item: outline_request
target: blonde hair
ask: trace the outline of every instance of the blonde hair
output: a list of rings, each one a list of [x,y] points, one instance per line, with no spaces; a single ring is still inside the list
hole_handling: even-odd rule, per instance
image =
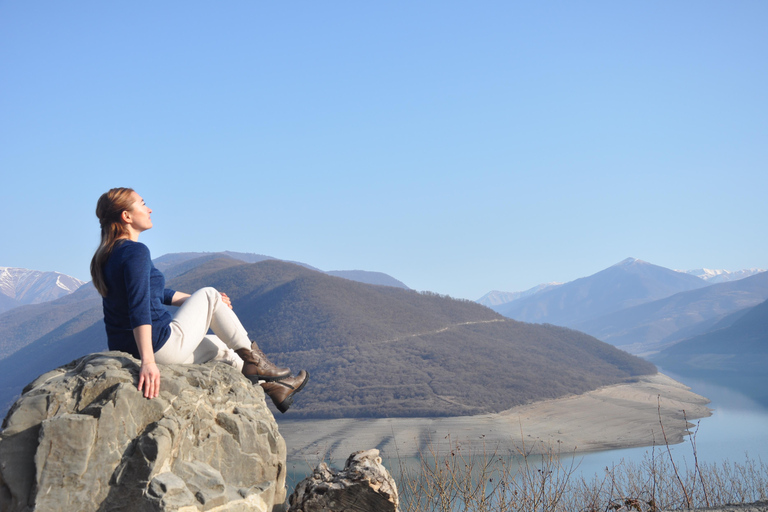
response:
[[[91,262],[90,269],[93,284],[101,296],[106,297],[108,290],[103,275],[103,268],[120,237],[124,236],[127,232],[121,220],[122,211],[130,210],[134,202],[132,195],[134,189],[120,187],[111,189],[100,196],[96,208],[96,215],[100,221],[101,231],[101,238],[100,245],[96,250]]]

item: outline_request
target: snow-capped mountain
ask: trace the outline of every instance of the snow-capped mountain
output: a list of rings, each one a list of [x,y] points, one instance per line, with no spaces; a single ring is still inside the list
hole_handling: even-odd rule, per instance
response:
[[[3,300],[0,304],[0,310],[7,310],[20,305],[41,303],[53,300],[73,292],[86,282],[58,272],[48,272],[12,267],[0,267],[0,293],[13,301]]]
[[[731,271],[719,269],[712,269],[702,268],[693,270],[681,271],[700,278],[706,281],[710,284],[739,280],[765,271],[765,269],[754,268],[735,271]]]

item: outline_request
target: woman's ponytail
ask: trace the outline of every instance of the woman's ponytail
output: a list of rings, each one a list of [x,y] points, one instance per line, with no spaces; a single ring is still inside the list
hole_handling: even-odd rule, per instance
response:
[[[108,291],[103,275],[103,267],[111,254],[117,241],[127,233],[121,221],[122,211],[130,210],[134,201],[132,197],[133,189],[120,187],[111,189],[99,198],[96,208],[96,215],[99,219],[101,227],[101,241],[91,261],[90,270],[93,284],[101,296],[105,297]]]

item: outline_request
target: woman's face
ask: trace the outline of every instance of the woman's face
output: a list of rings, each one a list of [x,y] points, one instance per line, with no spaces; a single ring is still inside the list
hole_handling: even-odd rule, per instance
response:
[[[145,203],[142,197],[135,191],[131,193],[134,201],[130,209],[123,213],[125,222],[138,232],[141,232],[152,228],[152,222],[150,216],[152,211]]]

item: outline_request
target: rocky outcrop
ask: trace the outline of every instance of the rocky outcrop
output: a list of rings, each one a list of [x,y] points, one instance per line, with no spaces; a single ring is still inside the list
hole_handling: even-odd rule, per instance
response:
[[[43,375],[28,385],[5,419],[0,437],[0,510],[7,511],[168,511],[172,510],[263,511],[282,510],[285,499],[285,443],[264,400],[263,392],[230,366],[213,362],[202,365],[160,365],[162,379],[160,397],[147,401],[137,389],[139,362],[122,352],[92,354]]]
[[[355,452],[348,457],[343,471],[335,472],[322,462],[310,476],[299,483],[289,499],[290,505],[288,512],[319,512],[323,511],[346,512],[399,512],[399,500],[395,481],[381,463],[378,449]]]

